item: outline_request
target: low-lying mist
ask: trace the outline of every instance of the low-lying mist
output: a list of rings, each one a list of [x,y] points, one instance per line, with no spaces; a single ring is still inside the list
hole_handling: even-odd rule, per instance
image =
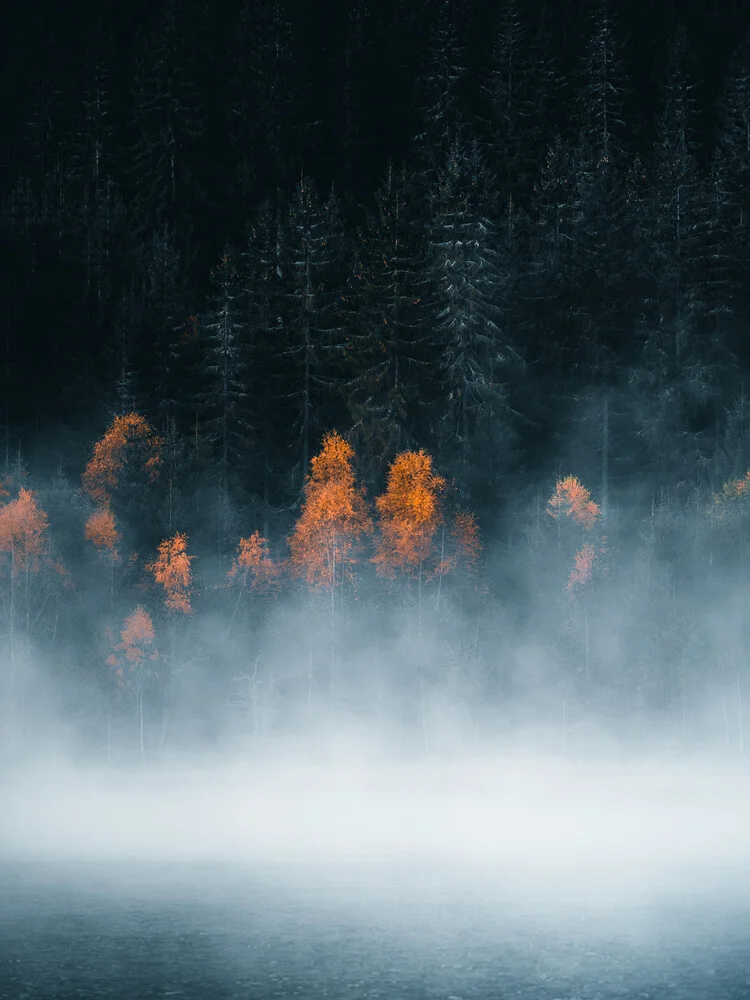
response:
[[[707,760],[678,765],[668,761],[590,765],[553,758],[511,757],[382,766],[371,762],[318,764],[290,760],[256,766],[113,772],[48,767],[6,777],[0,792],[0,856],[21,863],[215,864],[263,869],[335,870],[339,877],[392,864],[441,872],[445,878],[501,880],[506,893],[513,886],[525,894],[571,892],[581,901],[647,897],[658,891],[733,893],[750,888],[750,779]]]

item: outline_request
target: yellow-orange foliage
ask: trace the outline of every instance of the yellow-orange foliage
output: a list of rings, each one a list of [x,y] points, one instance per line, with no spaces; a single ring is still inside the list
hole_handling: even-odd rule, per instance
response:
[[[567,582],[566,588],[572,597],[577,586],[582,586],[589,582],[592,576],[594,564],[598,553],[592,544],[586,544],[575,554],[574,565]]]
[[[750,470],[743,478],[734,480],[729,480],[723,484],[721,494],[716,499],[717,502],[725,501],[735,499],[739,497],[750,495]]]
[[[321,452],[311,460],[311,472],[305,484],[305,496],[301,513],[289,542],[293,573],[305,579],[310,586],[335,587],[351,570],[351,566],[356,562],[362,538],[372,531],[363,493],[356,485],[353,468],[354,450],[336,431],[325,436]]]
[[[95,444],[92,456],[85,469],[82,478],[84,488],[97,503],[106,506],[119,483],[119,475],[125,462],[129,449],[139,446],[144,450],[143,466],[153,480],[157,477],[161,460],[162,439],[156,436],[145,418],[135,412],[116,417],[101,439]]]
[[[120,540],[120,535],[117,529],[114,515],[108,507],[102,507],[92,513],[85,525],[85,538],[100,549],[106,550],[114,561],[118,560],[117,544]]]
[[[146,660],[153,661],[158,659],[158,652],[154,647],[155,632],[152,620],[149,614],[140,604],[124,621],[121,633],[121,640],[107,659],[107,664],[116,668],[115,673],[121,682],[124,678],[124,664],[131,669],[141,666]]]
[[[557,518],[560,511],[587,529],[592,528],[601,513],[598,505],[590,499],[590,493],[575,476],[567,476],[557,481],[554,494],[548,501],[548,512],[552,517]]]
[[[459,558],[470,569],[476,567],[482,548],[479,527],[475,516],[467,512],[460,512],[455,516],[452,532]]]
[[[269,556],[267,540],[256,530],[249,538],[241,538],[237,547],[237,553],[227,577],[231,582],[240,576],[244,585],[249,581],[252,589],[262,589],[274,586],[278,583],[280,568]]]
[[[386,492],[375,500],[380,519],[380,534],[377,553],[373,560],[380,574],[392,577],[402,570],[413,572],[422,566],[432,553],[435,533],[444,519],[442,503],[446,482],[432,470],[432,458],[424,450],[402,452],[394,460],[389,469]]]
[[[16,499],[0,507],[0,552],[11,553],[14,571],[36,570],[46,547],[46,536],[48,521],[46,514],[38,505],[34,492],[21,488]]]
[[[153,574],[155,581],[163,587],[166,593],[165,604],[168,609],[186,614],[192,614],[191,597],[191,584],[192,576],[190,563],[194,557],[187,554],[187,535],[178,532],[171,538],[165,540],[159,545],[157,559],[145,567]]]

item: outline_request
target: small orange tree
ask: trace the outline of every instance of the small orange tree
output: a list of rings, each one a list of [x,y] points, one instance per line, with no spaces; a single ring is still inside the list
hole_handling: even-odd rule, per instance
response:
[[[557,481],[555,490],[547,505],[548,514],[557,520],[561,515],[566,517],[587,531],[591,530],[596,524],[601,514],[600,506],[592,501],[589,490],[574,476],[568,476]],[[587,543],[577,551],[574,557],[574,566],[569,575],[566,588],[572,599],[576,587],[581,587],[591,579],[594,565],[599,553],[594,545]]]
[[[248,586],[252,589],[261,590],[277,586],[279,581],[280,567],[268,554],[268,542],[257,530],[247,538],[241,538],[236,549],[236,555],[227,576],[228,580],[232,582],[239,580],[243,588]]]
[[[424,450],[401,452],[390,465],[386,492],[375,499],[379,518],[379,535],[376,554],[373,560],[379,573],[392,579],[402,570],[421,578],[424,565],[434,554],[434,541],[438,528],[444,522],[443,499],[446,485],[445,480],[433,471],[431,457]]]
[[[280,583],[281,567],[269,556],[267,540],[257,530],[248,537],[240,539],[232,565],[227,575],[229,585],[239,585],[232,615],[229,625],[228,634],[232,628],[242,596],[247,589],[256,592],[267,593],[276,589]]]
[[[350,444],[338,433],[332,432],[325,436],[321,450],[311,461],[311,471],[306,480],[301,514],[288,541],[292,573],[306,581],[311,590],[322,590],[328,593],[330,605],[330,661],[329,674],[331,691],[334,685],[337,637],[336,624],[336,594],[344,581],[353,579],[353,567],[358,560],[364,538],[370,534],[372,529],[363,491],[356,484],[353,466],[354,452]],[[311,644],[308,674],[308,698],[312,698],[312,648]]]
[[[588,532],[594,528],[601,515],[601,510],[598,504],[591,500],[590,492],[576,477],[569,475],[557,481],[554,492],[547,505],[548,513],[557,520],[563,515]],[[570,571],[566,584],[566,590],[572,601],[579,592],[585,596],[582,602],[583,616],[585,667],[585,677],[588,682],[590,665],[588,608],[585,594],[592,577],[596,561],[604,550],[603,545],[598,548],[592,543],[585,543],[575,552],[573,567]]]
[[[433,470],[431,456],[423,450],[403,452],[396,456],[389,468],[386,491],[375,500],[379,518],[379,531],[376,553],[373,559],[379,574],[392,579],[403,572],[417,580],[418,600],[418,622],[421,629],[421,611],[422,581],[429,563],[436,555],[435,541],[438,530],[445,522],[444,503],[446,481]]]
[[[591,500],[589,491],[575,476],[569,475],[556,482],[555,491],[548,502],[548,512],[555,520],[562,514],[570,518],[580,525],[587,529],[593,528],[601,513],[600,506]]]
[[[143,697],[145,684],[148,673],[148,666],[159,660],[159,654],[155,644],[155,629],[150,615],[140,604],[123,622],[120,641],[107,659],[107,664],[115,669],[116,682],[122,687],[134,685],[136,697],[136,706],[139,729],[139,741],[141,760],[145,761]]]
[[[0,570],[8,585],[7,615],[11,685],[15,683],[16,631],[20,600],[26,637],[30,638],[31,626],[31,586],[33,577],[38,574],[44,562],[54,567],[48,553],[48,518],[39,505],[34,492],[21,487],[15,499],[0,506]]]
[[[92,455],[84,471],[82,479],[84,489],[99,505],[106,506],[110,504],[114,493],[121,484],[123,471],[128,462],[133,462],[143,470],[152,481],[157,478],[161,462],[162,439],[155,435],[150,425],[140,414],[130,412],[116,417],[101,439],[95,444]]]
[[[363,539],[372,531],[363,491],[356,486],[353,468],[354,452],[350,444],[335,431],[326,435],[320,453],[312,459],[310,473],[305,484],[302,510],[289,541],[292,571],[314,588],[324,588],[332,593],[351,574],[353,565],[357,562]]]
[[[154,562],[147,564],[146,568],[154,577],[155,582],[163,587],[165,592],[164,602],[166,609],[187,615],[192,613],[191,595],[192,583],[191,561],[196,558],[187,554],[187,535],[178,532],[172,537],[161,542],[158,548],[158,556]]]
[[[91,542],[97,549],[106,554],[109,561],[110,577],[110,614],[112,613],[114,602],[114,574],[115,566],[119,559],[118,545],[121,539],[114,515],[108,506],[103,506],[94,511],[87,520],[84,531],[86,540]]]
[[[155,582],[164,589],[164,607],[170,612],[168,633],[169,641],[169,653],[166,666],[172,667],[176,661],[178,627],[177,616],[189,616],[193,614],[192,601],[192,572],[191,563],[194,558],[187,553],[187,534],[178,532],[159,544],[157,558],[146,566],[147,571],[153,575]],[[165,739],[168,722],[168,694],[173,678],[171,670],[163,670],[162,681],[165,690],[160,745]]]

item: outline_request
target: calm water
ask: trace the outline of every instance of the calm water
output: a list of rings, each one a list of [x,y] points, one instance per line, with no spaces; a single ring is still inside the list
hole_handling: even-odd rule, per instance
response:
[[[154,775],[40,773],[15,777],[0,787],[0,998],[228,999],[301,997],[316,1000],[520,998],[524,1000],[673,1000],[750,1000],[750,780],[687,767],[671,772],[661,766],[617,771],[512,761],[486,768],[376,770],[342,774],[312,768]]]
[[[402,859],[392,864],[263,867],[198,863],[173,865],[135,860],[128,862],[6,863],[0,869],[0,995],[4,998],[216,998],[415,998],[529,998],[569,1000],[620,998],[747,999],[750,995],[750,898],[735,878],[692,888],[654,884],[648,892],[607,898],[571,881],[506,886],[502,875],[481,870],[451,871]]]

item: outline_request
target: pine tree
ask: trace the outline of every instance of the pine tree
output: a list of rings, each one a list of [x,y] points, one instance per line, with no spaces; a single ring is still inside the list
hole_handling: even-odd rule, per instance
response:
[[[245,205],[261,197],[273,197],[276,204],[276,193],[287,189],[289,184],[287,136],[295,93],[292,25],[280,0],[244,0],[233,36],[229,64],[228,100],[227,113],[229,139],[235,162],[234,184],[238,202]]]
[[[653,217],[651,239],[653,250],[652,266],[656,277],[656,315],[659,325],[670,330],[673,341],[671,351],[676,362],[682,358],[697,327],[702,304],[702,245],[705,233],[705,194],[696,158],[696,104],[688,69],[689,52],[686,32],[680,28],[671,46],[663,106],[658,122],[653,174]]]
[[[430,339],[436,358],[432,402],[432,431],[441,455],[452,463],[466,496],[471,495],[477,468],[483,467],[482,478],[490,484],[508,460],[513,431],[507,384],[519,357],[497,322],[507,279],[497,249],[498,241],[492,222],[482,214],[484,169],[475,145],[453,144],[433,196],[432,213],[427,229],[428,240],[426,269]]]
[[[532,125],[535,110],[529,102],[529,75],[527,29],[517,0],[503,0],[498,10],[495,26],[495,36],[489,69],[485,76],[482,87],[487,106],[487,160],[498,182],[500,212],[510,226],[523,197],[529,193],[533,158]]]
[[[403,171],[397,171],[390,165],[384,182],[375,195],[376,211],[367,218],[357,245],[355,268],[347,289],[347,380],[345,392],[349,412],[354,422],[353,433],[362,443],[366,462],[374,460],[379,464],[416,439],[420,418],[420,385],[425,359],[420,318],[422,289],[417,267],[421,255],[411,196],[412,178]]]
[[[722,281],[723,301],[737,316],[744,335],[744,319],[747,315],[743,292],[750,277],[750,30],[738,46],[731,59],[718,104],[719,126],[712,175],[714,194],[713,216],[716,230],[712,257],[719,262],[719,277]]]
[[[193,312],[189,303],[187,281],[174,230],[165,223],[161,229],[152,233],[143,269],[139,276],[141,284],[133,301],[136,311],[134,318],[134,336],[128,362],[133,372],[133,389],[138,407],[152,417],[161,433],[165,435],[170,418],[176,416],[186,423],[193,394],[187,390],[187,373],[194,323]]]
[[[226,248],[212,274],[212,288],[207,310],[200,320],[202,387],[200,402],[204,435],[213,447],[217,479],[218,539],[219,554],[228,551],[228,538],[233,529],[229,516],[230,504],[241,499],[239,479],[245,466],[250,444],[250,431],[246,383],[247,364],[245,340],[247,329],[246,307],[232,249]]]
[[[190,215],[198,194],[192,147],[205,130],[204,114],[191,69],[192,57],[184,13],[178,0],[165,0],[152,30],[143,34],[137,48],[134,62],[132,108],[133,144],[130,167],[135,224],[147,232],[154,227],[161,230],[167,227],[184,237],[189,227]]]
[[[645,314],[639,330],[641,357],[632,384],[649,384],[648,398],[642,400],[641,412],[650,422],[661,481],[669,483],[672,476],[691,482],[706,443],[707,418],[715,388],[715,360],[717,347],[710,315],[706,255],[708,224],[706,189],[696,158],[696,110],[692,84],[688,72],[689,50],[684,28],[679,30],[671,46],[663,106],[659,119],[654,159],[649,240],[651,251],[648,267],[653,280]]]
[[[325,203],[319,202],[311,179],[304,177],[297,186],[282,232],[281,265],[285,299],[283,352],[286,384],[280,391],[286,400],[284,420],[291,431],[286,443],[294,457],[295,480],[298,487],[303,471],[308,465],[314,440],[326,426],[335,425],[339,414],[337,384],[340,359],[344,349],[341,326],[340,292],[343,286],[344,249],[342,228],[336,199],[333,194]]]
[[[247,458],[245,486],[254,490],[262,536],[270,537],[272,515],[288,502],[288,475],[291,462],[285,450],[289,443],[288,436],[279,434],[278,417],[290,413],[290,404],[285,395],[289,390],[287,358],[283,354],[285,347],[285,313],[282,230],[276,211],[266,201],[249,228],[243,252],[240,256],[240,280],[246,305],[248,329],[245,336],[246,394],[248,421],[252,428],[254,447]]]
[[[466,73],[466,56],[464,34],[468,20],[465,0],[438,4],[430,31],[426,63],[419,77],[417,100],[419,121],[414,142],[414,160],[420,201],[426,201],[437,180],[437,171],[448,155],[452,143],[461,131],[462,115],[462,86]]]
[[[591,21],[591,33],[583,63],[583,83],[577,105],[576,192],[575,197],[577,222],[575,244],[573,313],[577,327],[575,351],[588,379],[596,383],[616,380],[616,356],[630,328],[628,309],[631,283],[632,225],[628,215],[624,184],[626,163],[629,157],[625,136],[624,105],[627,89],[624,61],[620,49],[618,30],[611,11],[611,0],[598,0]]]

